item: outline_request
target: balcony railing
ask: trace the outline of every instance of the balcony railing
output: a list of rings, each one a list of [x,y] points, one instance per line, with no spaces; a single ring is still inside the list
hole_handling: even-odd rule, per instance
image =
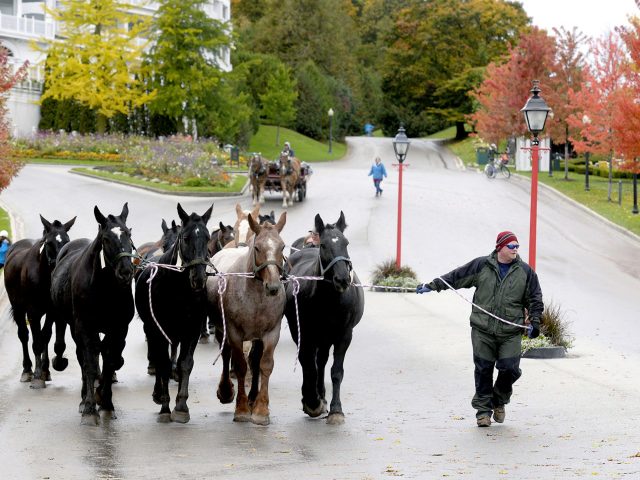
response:
[[[53,38],[55,34],[55,30],[54,23],[28,18],[20,17],[9,15],[0,14],[0,33],[6,35],[10,35],[23,37],[36,38],[44,37],[49,38]]]

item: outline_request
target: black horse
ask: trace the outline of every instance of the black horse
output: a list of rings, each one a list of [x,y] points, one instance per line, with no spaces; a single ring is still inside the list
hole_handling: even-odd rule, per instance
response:
[[[201,217],[195,213],[188,215],[178,203],[177,209],[182,223],[178,239],[172,248],[160,257],[159,263],[181,266],[185,270],[179,271],[163,268],[154,271],[153,267],[147,267],[136,282],[135,301],[138,313],[143,322],[152,360],[156,368],[156,379],[153,392],[153,400],[161,406],[158,422],[176,421],[184,424],[190,420],[189,410],[187,405],[189,378],[194,364],[193,357],[200,335],[201,328],[206,318],[206,285],[207,275],[206,268],[209,262],[207,245],[211,236],[206,225],[210,218],[213,205]],[[179,385],[175,408],[172,413],[169,407],[169,380],[171,372],[171,360],[168,353],[169,343],[170,338],[172,348],[180,347],[177,370]]]
[[[223,249],[225,245],[234,240],[235,236],[233,226],[229,225],[225,225],[221,222],[219,222],[219,228],[211,232],[211,237],[208,245],[208,249],[210,257],[212,257],[219,251]]]
[[[14,243],[10,248],[5,262],[5,286],[12,308],[13,318],[18,328],[18,336],[22,344],[23,356],[23,370],[20,382],[31,382],[31,388],[45,388],[45,380],[50,380],[48,345],[51,337],[54,318],[51,314],[51,299],[50,294],[51,274],[55,266],[58,253],[63,246],[69,242],[68,232],[75,222],[76,217],[64,224],[57,220],[50,222],[40,215],[44,229],[42,238],[38,240],[24,239]],[[32,364],[28,351],[29,332],[27,323],[31,330],[33,338],[32,347],[35,359],[35,372],[32,371]],[[46,315],[44,325],[41,325],[41,318]],[[54,367],[61,366],[55,363]]]
[[[324,375],[330,347],[333,346],[333,364],[331,368],[332,398],[327,422],[331,424],[344,423],[344,417],[340,397],[340,388],[344,373],[343,365],[346,352],[351,342],[353,329],[360,321],[364,308],[364,293],[362,287],[352,285],[360,282],[352,268],[347,248],[349,242],[343,234],[346,226],[343,212],[335,224],[325,224],[319,214],[315,216],[315,227],[320,239],[320,248],[305,248],[292,254],[289,258],[291,266],[289,274],[293,276],[320,276],[325,278],[321,281],[301,280],[298,296],[300,331],[299,358],[303,371],[302,398],[303,411],[313,418],[326,412]],[[285,312],[293,339],[298,344],[298,332],[293,282],[289,282],[286,289],[287,301]]]
[[[259,224],[262,225],[266,222],[270,222],[272,225],[276,225],[275,213],[273,209],[269,214],[265,215],[259,214],[258,217]]]
[[[99,226],[95,240],[81,239],[72,241],[61,250],[56,267],[53,271],[51,293],[57,322],[70,324],[72,336],[76,344],[76,353],[82,372],[82,384],[80,410],[82,414],[82,424],[96,425],[99,421],[96,405],[115,418],[112,396],[113,374],[123,366],[124,362],[122,355],[129,326],[134,314],[134,306],[131,284],[133,273],[131,232],[126,223],[128,207],[126,202],[119,216],[109,215],[105,218],[96,205],[94,214]],[[64,342],[64,328],[57,328],[57,341]],[[99,377],[99,360],[102,356],[102,375]],[[95,383],[97,378],[100,382],[96,390]],[[105,336],[100,339],[101,332]]]

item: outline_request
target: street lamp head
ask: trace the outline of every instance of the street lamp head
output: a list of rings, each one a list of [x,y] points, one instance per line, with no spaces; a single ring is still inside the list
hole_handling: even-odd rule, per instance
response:
[[[591,120],[589,116],[585,114],[584,114],[582,118],[582,122],[584,125],[588,125],[591,124]]]
[[[332,108],[331,107],[328,111],[328,113],[329,117],[333,117],[334,113],[334,112]]]
[[[410,142],[406,135],[404,127],[401,125],[393,141],[393,145],[396,157],[399,163],[403,163],[406,157],[409,148]]]
[[[533,88],[529,91],[533,94],[527,101],[525,105],[521,110],[524,114],[528,130],[537,138],[538,134],[543,131],[547,117],[551,109],[547,105],[543,98],[539,96],[540,91],[538,80],[533,80]]]

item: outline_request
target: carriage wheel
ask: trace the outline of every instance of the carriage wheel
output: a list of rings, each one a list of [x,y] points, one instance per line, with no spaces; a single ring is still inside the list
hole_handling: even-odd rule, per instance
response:
[[[301,202],[303,201],[306,196],[306,187],[303,185],[301,185],[297,190],[298,201]]]

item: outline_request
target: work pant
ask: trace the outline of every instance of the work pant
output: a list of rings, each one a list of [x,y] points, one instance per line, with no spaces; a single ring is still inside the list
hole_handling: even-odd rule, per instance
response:
[[[373,179],[374,185],[376,189],[376,194],[378,194],[382,192],[382,189],[380,188],[380,184],[382,180],[383,179]]]
[[[521,335],[517,334],[510,336],[498,336],[483,332],[472,327],[471,335],[475,368],[475,394],[471,402],[473,407],[477,412],[477,417],[490,414],[495,407],[504,405],[509,403],[512,392],[512,387],[521,375],[521,371],[519,367],[521,348]],[[494,384],[493,377],[494,366],[499,372]]]

